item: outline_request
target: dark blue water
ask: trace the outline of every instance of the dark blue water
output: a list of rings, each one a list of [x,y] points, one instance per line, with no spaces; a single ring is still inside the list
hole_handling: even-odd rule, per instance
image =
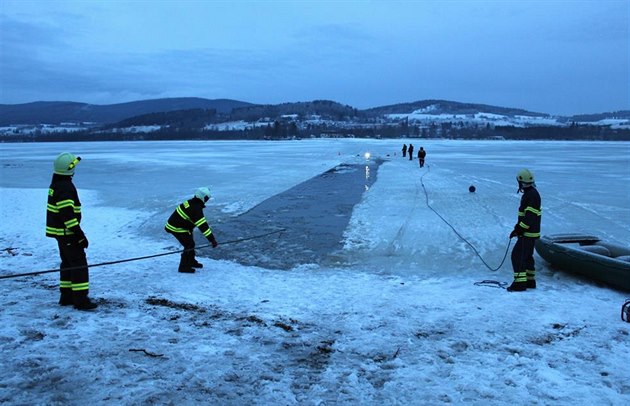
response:
[[[312,264],[329,265],[339,260],[337,254],[343,247],[343,233],[349,222],[354,206],[358,203],[376,180],[378,168],[384,160],[374,160],[364,164],[341,164],[321,174],[295,186],[262,202],[248,211],[236,217],[220,219],[211,225],[219,242],[232,241],[281,229],[285,231],[267,236],[242,242],[222,245],[215,249],[210,248],[198,250],[198,255],[218,259],[227,259],[249,266],[255,266],[278,269],[289,269],[301,264]],[[200,246],[208,243],[196,231],[194,236]],[[213,214],[207,218],[218,218]],[[205,210],[210,215],[210,207]]]

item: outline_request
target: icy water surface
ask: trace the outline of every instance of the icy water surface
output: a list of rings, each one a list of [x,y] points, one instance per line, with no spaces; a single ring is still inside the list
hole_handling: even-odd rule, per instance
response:
[[[328,265],[337,261],[335,253],[342,248],[342,235],[348,224],[354,206],[361,201],[362,196],[376,180],[378,168],[384,160],[375,160],[362,164],[342,164],[265,200],[248,211],[236,217],[226,219],[212,226],[220,241],[233,241],[253,235],[259,235],[276,230],[284,231],[239,243],[221,245],[221,250],[198,250],[201,256],[206,255],[218,259],[229,259],[245,265],[282,269],[289,269],[297,265],[314,263]],[[204,238],[195,233],[198,244],[207,244]]]

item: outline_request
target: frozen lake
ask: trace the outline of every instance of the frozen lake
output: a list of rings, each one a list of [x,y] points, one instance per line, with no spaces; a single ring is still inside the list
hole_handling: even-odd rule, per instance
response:
[[[46,197],[54,157],[64,150],[83,156],[74,180],[83,204],[83,227],[91,243],[87,252],[90,264],[167,252],[179,246],[162,228],[170,213],[199,186],[210,186],[214,196],[204,211],[220,242],[258,235],[281,226],[289,230],[250,241],[199,250],[205,267],[194,274],[177,273],[178,254],[90,269],[90,294],[100,305],[93,314],[58,306],[58,273],[0,280],[0,355],[0,404],[268,404],[297,405],[348,404],[593,404],[628,405],[630,398],[627,370],[630,327],[618,317],[626,294],[552,268],[536,255],[538,289],[517,293],[475,284],[481,280],[512,281],[510,259],[497,272],[489,270],[480,259],[497,268],[505,254],[519,203],[515,174],[522,166],[533,170],[542,199],[542,234],[586,232],[627,246],[630,242],[630,143],[572,142],[450,141],[406,140],[312,140],[277,142],[140,142],[0,144],[0,276],[54,269],[59,265],[56,243],[44,236]],[[401,144],[411,142],[428,150],[426,168],[400,157]],[[456,235],[453,228],[476,248],[482,259]]]
[[[226,246],[220,251],[200,251],[201,255],[235,260],[248,265],[285,268],[312,263],[345,265],[355,263],[382,268],[382,262],[391,263],[392,268],[415,261],[427,251],[452,259],[453,252],[466,256],[470,254],[454,234],[438,232],[444,223],[427,210],[426,199],[459,231],[497,265],[505,250],[505,231],[511,229],[517,204],[515,174],[522,166],[534,170],[543,200],[543,233],[581,232],[594,233],[621,243],[630,241],[630,148],[628,143],[600,142],[425,141],[407,140],[313,140],[277,142],[225,141],[52,143],[2,145],[2,173],[0,187],[46,188],[49,182],[51,162],[58,152],[68,150],[82,156],[81,169],[74,180],[78,188],[96,191],[100,205],[141,210],[149,215],[137,226],[138,233],[167,243],[171,242],[161,227],[177,203],[190,197],[197,186],[210,185],[214,197],[206,209],[206,215],[220,241],[237,239],[284,227],[287,233],[240,245]],[[410,141],[428,150],[427,165],[421,170],[415,161],[407,162],[400,155],[401,143]],[[418,174],[404,184],[397,183],[395,171],[414,170]],[[423,238],[408,242],[404,233],[417,225]],[[381,163],[389,169],[383,179],[373,185]],[[476,194],[467,192],[470,185],[476,186]],[[399,218],[395,221],[389,221],[394,212]],[[207,243],[196,234],[199,244]],[[393,187],[396,193],[382,192]],[[347,170],[334,170],[343,164]]]

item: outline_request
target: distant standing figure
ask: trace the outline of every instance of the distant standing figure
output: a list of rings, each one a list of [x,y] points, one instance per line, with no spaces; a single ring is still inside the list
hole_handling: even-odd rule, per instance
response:
[[[413,158],[413,154],[414,148],[412,144],[409,144],[408,151],[409,156],[409,160],[412,160]]]
[[[517,173],[517,181],[519,185],[518,193],[523,192],[518,212],[518,218],[517,223],[510,235],[510,239],[516,236],[518,238],[511,255],[514,275],[514,282],[506,289],[510,292],[523,291],[536,288],[534,256],[533,256],[536,240],[540,238],[541,220],[541,198],[539,193],[536,188],[533,174],[527,169],[523,169]]]
[[[88,298],[89,288],[89,279],[88,266],[85,251],[88,247],[88,241],[80,225],[81,219],[81,204],[77,190],[72,181],[76,165],[80,162],[81,158],[65,151],[55,159],[53,167],[54,171],[48,193],[46,223],[46,236],[57,240],[61,260],[60,271],[60,297],[59,304],[63,306],[73,305],[76,310],[91,310],[98,306]]]
[[[418,154],[419,164],[421,168],[423,167],[425,162],[426,152],[423,148],[424,147],[420,147],[420,149],[418,152]]]
[[[193,229],[197,227],[212,245],[215,249],[218,245],[211,228],[206,221],[203,211],[205,204],[210,198],[210,190],[206,187],[200,187],[195,193],[194,197],[179,205],[169,218],[165,226],[165,231],[173,235],[182,245],[185,250],[182,252],[179,267],[179,272],[184,273],[194,273],[196,268],[202,268],[203,264],[199,263],[195,258],[195,243],[192,234]]]
[[[402,152],[403,157],[406,157],[407,147],[407,146],[408,145],[404,144],[403,143]]]

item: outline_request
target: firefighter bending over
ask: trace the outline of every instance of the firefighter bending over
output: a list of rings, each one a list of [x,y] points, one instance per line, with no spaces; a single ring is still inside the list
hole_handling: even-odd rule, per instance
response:
[[[218,245],[211,228],[206,221],[203,211],[205,204],[210,198],[210,190],[206,187],[202,187],[197,189],[193,198],[186,201],[179,205],[169,218],[165,226],[165,230],[172,235],[182,244],[184,251],[181,255],[181,258],[178,271],[182,273],[194,273],[196,268],[202,268],[203,264],[199,263],[195,258],[195,244],[192,232],[195,227],[198,227],[201,232],[215,249]]]

